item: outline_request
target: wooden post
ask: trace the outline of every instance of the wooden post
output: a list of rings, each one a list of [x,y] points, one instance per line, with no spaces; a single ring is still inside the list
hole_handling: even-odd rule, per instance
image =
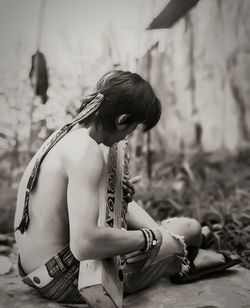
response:
[[[123,274],[124,258],[121,256],[117,256],[102,260],[89,260],[80,262],[80,267],[78,287],[81,294],[89,305],[94,308],[122,308],[123,296]],[[107,166],[106,183],[102,190],[103,192],[103,202],[100,206],[99,220],[98,222],[99,226],[103,226],[117,228],[127,228],[126,218],[127,210],[127,205],[123,199],[122,182],[122,177],[128,175],[128,162],[127,141],[122,141],[110,148]]]

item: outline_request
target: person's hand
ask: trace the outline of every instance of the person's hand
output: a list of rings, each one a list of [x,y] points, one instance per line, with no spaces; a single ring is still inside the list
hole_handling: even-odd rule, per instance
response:
[[[125,261],[124,273],[125,272],[127,273],[136,272],[142,268],[145,263],[147,258],[147,254],[146,253],[139,250],[124,255]]]
[[[157,239],[157,243],[155,247],[147,252],[139,251],[135,251],[125,255],[126,264],[130,269],[135,267],[135,269],[137,268],[136,264],[141,267],[141,271],[142,271],[148,266],[157,258],[162,242],[162,235],[160,231],[161,230],[155,229],[153,231]]]
[[[123,190],[125,202],[129,203],[133,201],[133,197],[135,193],[134,184],[140,181],[142,177],[138,176],[131,179],[124,178],[122,181]]]
[[[125,259],[127,264],[132,264],[140,262],[146,259],[147,257],[147,253],[143,252],[139,250],[137,251],[135,251],[125,255]]]
[[[158,229],[154,229],[153,231],[157,239],[157,243],[155,247],[147,252],[147,260],[143,266],[141,270],[142,271],[152,263],[155,261],[159,253],[160,248],[162,243],[162,235],[160,230]]]

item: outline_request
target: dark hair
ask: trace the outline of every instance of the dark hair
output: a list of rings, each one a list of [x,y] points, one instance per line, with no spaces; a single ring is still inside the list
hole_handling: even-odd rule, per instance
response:
[[[129,72],[129,71],[116,70],[107,73],[97,82],[96,91],[104,95],[104,98],[95,117],[96,123],[102,123],[104,128],[110,131],[111,130],[115,129],[115,120],[118,115],[125,114],[132,115],[129,119],[130,123],[134,122],[143,123],[145,131],[149,130],[156,125],[160,118],[161,114],[161,104],[159,100],[156,96],[150,84],[146,81],[138,74]],[[77,111],[80,112],[81,108]]]

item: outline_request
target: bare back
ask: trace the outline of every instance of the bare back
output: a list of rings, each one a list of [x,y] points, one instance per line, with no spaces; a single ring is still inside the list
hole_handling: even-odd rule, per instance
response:
[[[79,153],[74,153],[76,142],[81,143],[81,147],[82,151],[88,151],[89,142],[94,142],[89,136],[86,128],[78,128],[71,131],[58,142],[49,152],[42,163],[37,183],[32,192],[29,203],[29,209],[30,223],[27,231],[22,234],[18,231],[15,234],[23,268],[28,273],[32,271],[44,263],[69,243],[69,222],[67,202],[67,188],[68,178],[65,166],[65,158],[69,155],[79,155]],[[19,224],[22,216],[26,186],[36,158],[39,152],[38,151],[27,167],[21,180],[18,192],[17,205],[15,220],[15,227]]]

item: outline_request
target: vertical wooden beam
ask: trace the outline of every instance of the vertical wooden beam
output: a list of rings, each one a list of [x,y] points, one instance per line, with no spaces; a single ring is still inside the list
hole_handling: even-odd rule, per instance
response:
[[[121,256],[116,256],[102,260],[92,260],[82,261],[80,264],[80,269],[78,287],[80,292],[87,302],[94,308],[122,308],[123,296],[123,272],[124,258]],[[109,152],[107,167],[106,182],[101,189],[103,195],[102,197],[103,201],[100,205],[99,220],[98,222],[99,226],[103,226],[117,228],[127,228],[126,218],[127,210],[127,205],[123,199],[122,180],[123,176],[127,174],[128,176],[128,157],[126,140],[112,146]]]

